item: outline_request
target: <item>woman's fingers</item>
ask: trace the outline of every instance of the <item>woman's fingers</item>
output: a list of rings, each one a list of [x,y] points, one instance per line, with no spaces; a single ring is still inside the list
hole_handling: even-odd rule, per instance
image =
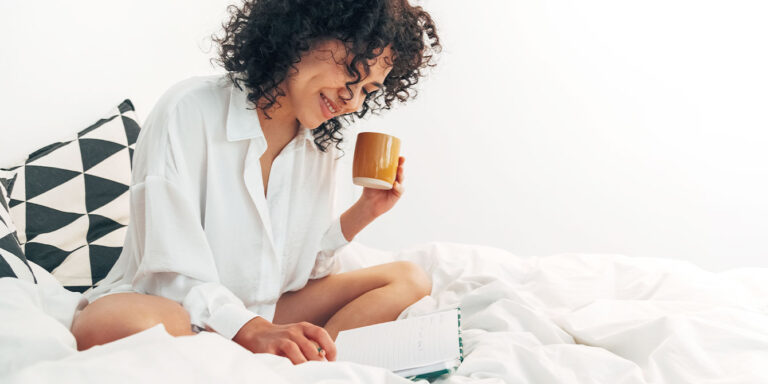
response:
[[[396,181],[400,183],[403,183],[404,179],[404,169],[403,164],[405,160],[405,158],[401,156],[399,159],[398,169],[397,170],[396,177]]]
[[[319,352],[317,347],[315,343],[306,337],[305,337],[303,333],[301,335],[297,336],[297,340],[294,340],[295,343],[299,348],[304,357],[308,360],[322,361],[323,358]]]
[[[396,181],[393,186],[393,189],[395,196],[400,197],[402,196],[404,192],[404,188],[400,181]]]
[[[335,344],[328,333],[324,328],[309,323],[304,324],[304,331],[306,336],[307,336],[312,340],[318,343],[320,347],[325,351],[325,356],[328,361],[335,361],[336,355],[336,348]]]
[[[289,340],[284,340],[280,347],[280,349],[283,355],[291,360],[294,365],[300,364],[308,361],[307,360],[304,355],[301,351],[297,344]]]

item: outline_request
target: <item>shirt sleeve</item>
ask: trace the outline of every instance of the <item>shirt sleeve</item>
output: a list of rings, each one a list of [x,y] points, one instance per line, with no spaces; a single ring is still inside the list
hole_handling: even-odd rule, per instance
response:
[[[336,251],[349,243],[342,233],[340,218],[339,216],[331,224],[323,236],[320,243],[320,250],[317,255],[315,263],[310,275],[310,279],[318,279],[328,275],[338,273],[340,269],[340,265],[336,256]]]
[[[245,323],[257,316],[246,308],[243,302],[219,282],[217,268],[198,214],[194,210],[189,197],[185,195],[177,185],[160,176],[147,176],[143,182],[131,186],[131,215],[136,234],[135,245],[140,248],[138,267],[132,283],[137,291],[168,298],[180,303],[188,311],[192,324],[203,328],[208,327],[230,340]]]

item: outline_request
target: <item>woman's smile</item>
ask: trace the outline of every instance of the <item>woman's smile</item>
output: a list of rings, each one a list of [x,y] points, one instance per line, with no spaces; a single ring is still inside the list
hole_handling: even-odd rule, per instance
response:
[[[330,119],[334,117],[335,114],[339,111],[339,107],[335,103],[329,99],[321,92],[320,97],[321,110],[323,115],[326,119]]]

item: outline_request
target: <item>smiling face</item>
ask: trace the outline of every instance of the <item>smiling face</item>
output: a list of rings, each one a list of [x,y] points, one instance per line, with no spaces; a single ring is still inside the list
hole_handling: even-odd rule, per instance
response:
[[[362,68],[357,68],[363,78],[357,83],[350,85],[348,91],[346,83],[355,80],[348,72],[345,65],[352,61],[351,55],[347,55],[346,50],[342,42],[338,40],[325,40],[316,44],[313,49],[303,55],[300,62],[296,64],[297,71],[290,74],[284,84],[285,97],[280,100],[281,107],[291,111],[302,125],[309,128],[315,128],[331,118],[357,111],[361,108],[367,94],[379,90],[392,68],[391,48],[386,47],[380,55],[368,62],[371,72],[367,77]]]

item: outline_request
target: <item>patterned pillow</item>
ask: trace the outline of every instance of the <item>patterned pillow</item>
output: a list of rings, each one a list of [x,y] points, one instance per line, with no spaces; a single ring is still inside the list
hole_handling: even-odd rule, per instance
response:
[[[82,292],[94,286],[106,276],[121,252],[129,218],[129,189],[133,151],[140,130],[132,103],[126,99],[108,115],[66,141],[54,143],[30,154],[24,164],[1,170],[0,181],[7,186],[11,216],[18,230],[18,238],[28,258],[50,272],[69,290]]]
[[[6,198],[6,189],[4,184],[0,182],[0,277],[14,277],[36,283],[36,279],[18,241],[16,230],[11,218]]]

